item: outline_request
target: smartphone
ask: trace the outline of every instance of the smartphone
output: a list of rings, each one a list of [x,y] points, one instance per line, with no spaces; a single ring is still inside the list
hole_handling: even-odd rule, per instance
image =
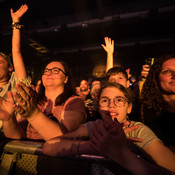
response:
[[[145,58],[145,63],[147,66],[148,64],[150,68],[152,66],[154,62],[154,58],[148,58],[146,60]]]

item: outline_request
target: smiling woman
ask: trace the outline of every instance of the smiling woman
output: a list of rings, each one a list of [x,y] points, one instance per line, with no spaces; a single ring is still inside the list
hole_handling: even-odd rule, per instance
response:
[[[64,62],[56,61],[52,61],[45,67],[41,78],[41,82],[38,89],[38,94],[34,95],[34,91],[29,87],[25,86],[23,83],[19,83],[16,87],[18,93],[13,94],[19,105],[15,107],[16,112],[18,112],[22,118],[18,120],[18,123],[13,119],[9,116],[5,123],[10,123],[17,127],[16,128],[15,131],[13,127],[7,127],[10,125],[5,124],[5,136],[11,138],[17,139],[27,137],[25,138],[38,140],[42,139],[47,140],[57,136],[60,136],[64,134],[72,131],[78,128],[81,123],[85,122],[86,118],[84,103],[82,99],[76,95],[75,87],[73,83],[71,73],[68,67]],[[11,109],[11,114],[14,110],[12,104],[8,104],[9,109]],[[9,101],[13,101],[12,97],[9,95]],[[24,123],[28,122],[27,123],[27,128],[25,129]],[[7,101],[3,101],[3,104],[7,103]],[[37,104],[35,98],[35,97],[37,97]]]
[[[151,66],[148,77],[147,78],[143,87],[142,96],[142,118],[143,122],[151,128],[167,146],[171,146],[174,152],[175,152],[175,136],[173,130],[174,132],[175,114],[175,81],[175,55],[166,55],[156,60],[154,64]]]

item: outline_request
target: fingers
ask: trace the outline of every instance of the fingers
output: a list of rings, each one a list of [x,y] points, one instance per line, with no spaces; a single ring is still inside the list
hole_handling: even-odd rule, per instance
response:
[[[101,46],[102,46],[104,50],[106,50],[106,46],[103,45],[105,44],[101,44]]]
[[[15,12],[14,13],[13,9],[10,9],[11,14],[12,18],[21,18],[21,17],[28,9],[28,5],[25,4],[23,5]]]
[[[138,129],[139,127],[137,125],[133,125],[135,126],[129,127],[124,129],[125,134],[126,134],[130,132]]]
[[[129,125],[131,123],[128,121],[126,121],[122,123],[122,127],[125,127]]]
[[[114,45],[114,40],[110,40],[112,39],[108,37],[103,38],[105,39],[105,44],[108,45],[109,44],[110,45]]]
[[[14,108],[17,113],[21,115],[25,113],[25,111],[22,107],[18,105],[19,106],[15,105],[14,104]]]
[[[132,137],[126,137],[127,139],[127,141],[134,142],[142,142],[143,140],[143,139]]]
[[[149,72],[142,71],[141,74],[141,76],[146,78],[148,76]]]
[[[33,91],[34,87],[31,86],[31,87],[25,85],[25,84],[21,82],[17,84],[19,85],[16,86],[17,91],[18,89],[18,93],[20,93],[20,94],[24,99],[27,98],[26,100],[28,100],[29,97],[33,97],[35,93],[34,89]]]
[[[14,92],[13,95],[15,98],[18,104],[19,105],[23,108],[27,108],[26,107],[27,102],[21,97],[21,95],[16,92]]]
[[[149,70],[150,68],[150,66],[146,64],[141,67],[144,69],[145,69]]]
[[[112,44],[113,47],[114,45],[114,41],[113,39],[111,44]]]
[[[95,129],[92,133],[91,131],[90,138],[92,145],[93,143],[93,148],[95,146],[96,151],[98,149],[99,150],[102,146],[105,139],[106,141],[107,137],[101,135],[98,131],[98,130]]]
[[[13,104],[14,102],[14,100],[11,92],[9,90],[7,93],[8,101],[12,102]]]
[[[97,140],[99,142],[104,139],[108,137],[108,133],[106,129],[104,127],[101,122],[100,122],[96,124],[93,129],[90,135],[90,139],[91,137],[94,142],[95,139],[95,143]]]
[[[25,13],[28,9],[28,5],[25,4],[21,6],[21,10],[25,11]]]
[[[23,86],[22,87],[20,83],[14,87],[16,88],[16,89],[18,93],[15,93],[14,95],[16,99],[20,104],[22,100],[28,101],[29,99],[29,94],[28,96],[29,90],[27,89]]]
[[[105,128],[106,128],[110,127],[113,123],[113,121],[109,111],[101,110],[99,110],[100,113],[103,119]]]
[[[28,5],[24,4],[23,6],[22,4],[19,10],[20,11],[26,11],[28,9]]]
[[[14,92],[13,95],[15,98],[18,104],[19,105],[14,105],[14,110],[23,117],[23,114],[24,116],[26,111],[27,111],[29,105],[27,100],[27,102],[20,96],[21,95],[16,92]]]
[[[150,68],[149,65],[143,65],[142,67],[141,76],[142,76],[146,78],[148,76]]]
[[[149,65],[143,65],[142,67],[142,71],[145,72],[149,72],[150,68]]]

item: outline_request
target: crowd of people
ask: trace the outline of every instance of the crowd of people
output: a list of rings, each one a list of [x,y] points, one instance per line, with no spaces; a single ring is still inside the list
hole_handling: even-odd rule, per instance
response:
[[[133,80],[131,85],[131,76],[129,70],[125,70],[122,66],[113,66],[114,41],[105,36],[105,44],[101,44],[107,54],[106,73],[106,77],[101,80],[97,79],[91,82],[87,80],[81,80],[80,85],[76,87],[71,74],[70,70],[65,62],[57,60],[53,60],[46,64],[36,87],[31,84],[31,79],[27,74],[22,55],[20,51],[20,30],[22,26],[20,22],[21,17],[28,11],[28,5],[22,5],[15,13],[11,8],[12,28],[12,63],[9,56],[0,51],[0,123],[1,131],[4,135],[4,139],[24,139],[36,141],[44,141],[43,154],[56,157],[74,157],[83,154],[91,154],[104,156],[112,160],[120,165],[133,174],[171,174],[175,173],[175,136],[173,133],[173,128],[175,120],[175,55],[168,55],[155,59],[153,65],[143,65],[141,74],[137,81]]]

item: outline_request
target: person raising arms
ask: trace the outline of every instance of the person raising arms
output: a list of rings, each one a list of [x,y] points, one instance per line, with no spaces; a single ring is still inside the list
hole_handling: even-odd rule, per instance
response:
[[[13,92],[12,93],[16,91],[15,86],[15,85],[21,81],[27,85],[30,85],[31,83],[31,79],[27,74],[22,55],[20,49],[20,41],[21,36],[20,32],[22,25],[20,24],[20,20],[23,15],[27,12],[28,8],[29,7],[25,4],[24,3],[15,13],[12,8],[10,11],[11,12],[12,24],[12,57],[13,61],[13,65],[10,58],[9,56],[2,52],[0,52],[0,97],[7,99],[7,92],[9,91]],[[14,72],[13,70],[13,66],[14,65]]]

